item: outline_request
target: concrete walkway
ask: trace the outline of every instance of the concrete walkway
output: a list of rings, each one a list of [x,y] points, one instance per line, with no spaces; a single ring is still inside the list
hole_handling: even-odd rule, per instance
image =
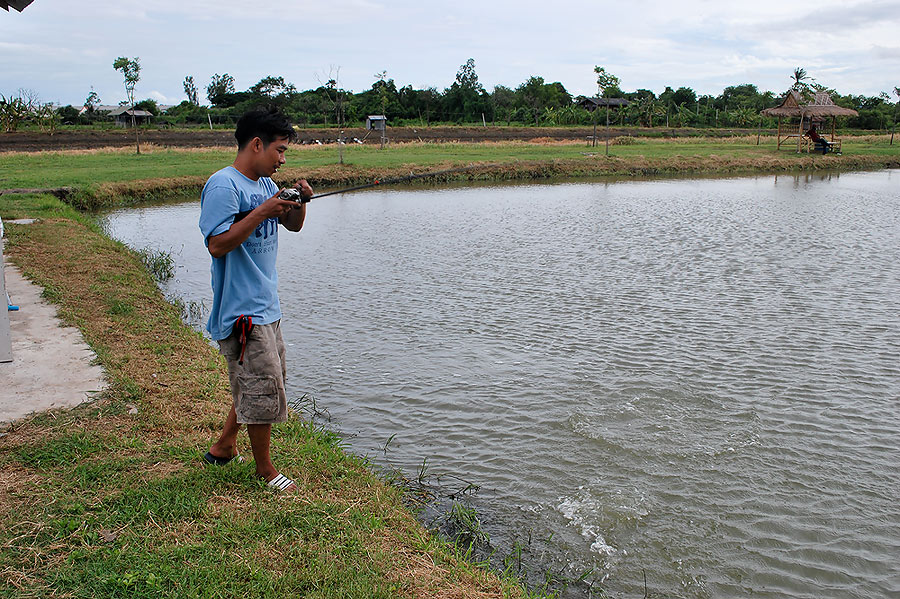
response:
[[[101,366],[92,364],[96,356],[83,340],[80,331],[73,327],[63,327],[56,314],[56,308],[40,298],[41,288],[27,281],[16,267],[6,261],[5,270],[6,289],[12,303],[19,306],[21,310],[9,312],[13,362],[0,363],[0,429],[6,428],[10,423],[33,413],[55,408],[72,407],[90,399],[106,387]]]

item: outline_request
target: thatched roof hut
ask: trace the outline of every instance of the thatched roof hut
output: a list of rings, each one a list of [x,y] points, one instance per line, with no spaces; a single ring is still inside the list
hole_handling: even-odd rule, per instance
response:
[[[0,0],[0,7],[8,12],[10,7],[11,7],[20,13],[26,7],[34,1],[32,0]]]
[[[841,116],[858,116],[858,111],[835,105],[830,96],[827,92],[816,92],[811,102],[803,104],[801,94],[796,90],[790,90],[779,106],[760,111],[763,116],[778,117],[778,148],[792,137],[797,137],[797,147],[799,153],[804,131],[804,120],[809,119],[823,119],[832,118],[831,140],[835,140],[834,132],[836,117]],[[789,133],[783,137],[781,129],[781,118],[800,118],[798,134]]]

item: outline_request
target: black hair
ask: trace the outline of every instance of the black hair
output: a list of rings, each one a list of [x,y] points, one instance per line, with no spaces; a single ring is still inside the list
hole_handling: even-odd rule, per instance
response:
[[[235,133],[239,150],[243,149],[252,139],[258,136],[266,147],[278,137],[285,137],[290,141],[297,140],[297,135],[289,119],[275,107],[254,109],[244,114],[237,122]]]

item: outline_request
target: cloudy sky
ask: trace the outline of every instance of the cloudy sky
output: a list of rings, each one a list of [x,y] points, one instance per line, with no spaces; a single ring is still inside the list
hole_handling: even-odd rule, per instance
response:
[[[314,88],[336,76],[343,88],[358,92],[369,88],[382,70],[400,86],[447,88],[461,65],[473,57],[480,82],[490,91],[496,85],[515,87],[534,75],[562,83],[572,95],[595,93],[594,65],[600,65],[619,77],[624,91],[646,88],[659,93],[668,85],[718,95],[726,86],[748,83],[780,94],[790,85],[793,68],[802,67],[818,82],[844,93],[874,95],[900,85],[900,4],[895,0],[760,0],[732,2],[713,0],[602,2],[595,0],[560,0],[539,3],[505,0],[434,2],[419,0],[354,0],[255,2],[228,0],[36,0],[22,12],[0,12],[0,95],[31,89],[44,102],[81,105],[93,87],[105,104],[116,104],[125,97],[121,75],[111,67],[117,56],[139,57],[142,69],[135,96],[174,104],[184,100],[184,76],[192,75],[205,101],[205,87],[214,73],[230,73],[238,90],[246,89],[267,75],[282,76],[301,90]]]

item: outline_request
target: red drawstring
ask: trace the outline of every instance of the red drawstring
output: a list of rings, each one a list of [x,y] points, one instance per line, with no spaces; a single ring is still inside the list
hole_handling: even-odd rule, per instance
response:
[[[235,325],[235,328],[238,333],[241,350],[239,361],[239,365],[243,365],[243,359],[246,346],[250,333],[253,327],[252,317],[242,315],[238,319]]]

